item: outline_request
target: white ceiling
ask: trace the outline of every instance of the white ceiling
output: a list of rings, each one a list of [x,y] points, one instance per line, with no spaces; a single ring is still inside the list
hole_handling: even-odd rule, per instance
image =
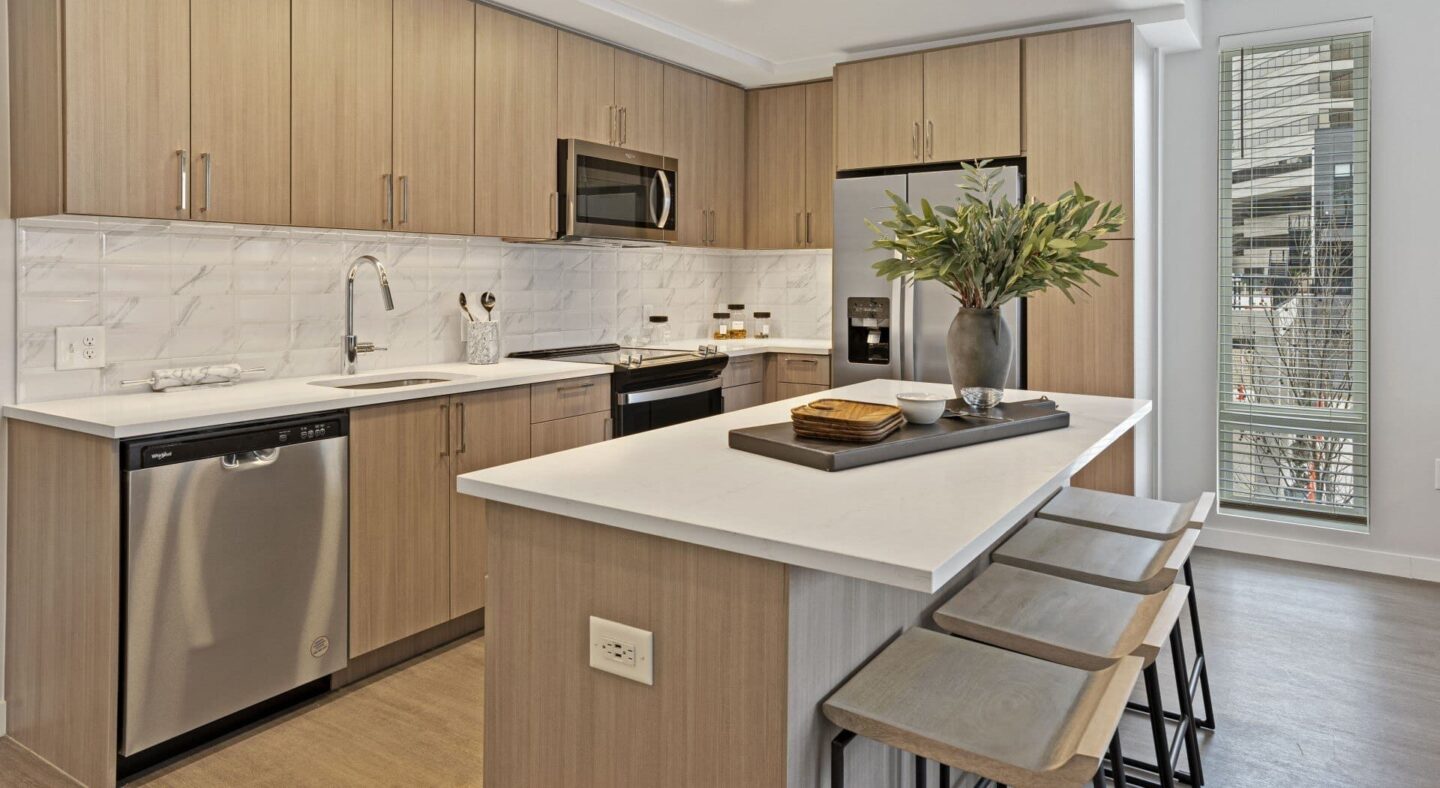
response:
[[[834,63],[1001,33],[1094,20],[1132,18],[1139,24],[1165,29],[1164,37],[1198,35],[1198,0],[501,0],[501,4],[533,16],[750,87],[829,76]]]

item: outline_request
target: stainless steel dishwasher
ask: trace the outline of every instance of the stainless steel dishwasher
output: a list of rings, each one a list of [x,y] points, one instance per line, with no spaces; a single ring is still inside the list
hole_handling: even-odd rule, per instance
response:
[[[348,662],[348,415],[339,412],[134,440],[122,444],[125,526],[121,756],[129,756],[339,670]]]

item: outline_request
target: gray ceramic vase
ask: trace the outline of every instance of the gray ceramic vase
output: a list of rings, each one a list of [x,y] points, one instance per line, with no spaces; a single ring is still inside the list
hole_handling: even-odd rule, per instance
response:
[[[974,387],[1004,389],[1009,373],[1013,342],[1010,330],[998,309],[960,308],[947,333],[948,366],[957,397],[962,396],[962,389]]]

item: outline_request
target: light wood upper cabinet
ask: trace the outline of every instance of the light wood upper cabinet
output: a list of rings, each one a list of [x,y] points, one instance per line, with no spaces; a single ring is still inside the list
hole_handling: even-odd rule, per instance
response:
[[[754,249],[785,249],[803,247],[803,224],[806,200],[807,92],[803,84],[750,91],[747,100],[747,135],[748,139],[746,197],[747,215],[747,247]]]
[[[193,164],[190,142],[190,0],[129,0],[125,2],[66,2],[63,16],[65,160],[65,211],[69,213],[176,219],[190,218]]]
[[[615,101],[615,48],[600,42],[565,31],[559,31],[558,67],[560,75],[558,101],[559,138],[577,138],[605,144],[618,144],[617,123],[618,108]]]
[[[949,48],[924,53],[924,160],[933,162],[971,160],[1021,155],[1021,47],[1018,38]]]
[[[191,133],[193,186],[190,217],[197,220],[239,223],[282,225],[290,223],[290,194],[291,24],[289,0],[253,0],[241,4],[228,0],[191,0]]]
[[[451,465],[450,404],[443,396],[351,410],[349,446],[350,468],[350,656],[357,656],[439,624],[450,618],[449,578]]]
[[[837,65],[834,73],[836,140],[835,154],[837,170],[845,170],[909,164],[922,161],[920,131],[923,115],[924,54],[912,54]]]
[[[729,248],[745,248],[744,209],[745,181],[745,95],[742,89],[706,78],[707,116],[706,127],[710,169],[709,195],[710,225],[708,245]]]
[[[834,152],[833,81],[806,84],[806,174],[807,246],[817,248],[829,248],[833,246],[833,201],[835,173]]]
[[[676,223],[677,243],[684,246],[702,246],[708,236],[708,193],[707,174],[711,169],[706,127],[706,79],[694,73],[666,65],[664,69],[664,138],[663,155],[678,159],[677,184],[677,212]]]
[[[1088,194],[1100,200],[1120,202],[1132,216],[1133,76],[1131,24],[1126,23],[1026,37],[1024,61],[1027,176],[1027,194],[1041,200],[1053,200],[1078,182]],[[1133,223],[1128,220],[1117,237],[1134,238]]]
[[[292,215],[294,225],[353,229],[388,229],[393,225],[395,198],[392,163],[392,0],[293,0],[292,188]]]
[[[462,234],[473,233],[475,220],[475,35],[476,4],[469,0],[394,0],[394,119],[395,229],[418,232]]]
[[[527,385],[450,397],[454,452],[450,471],[454,476],[531,457],[531,392]],[[485,501],[457,492],[452,485],[450,517],[450,615],[454,618],[484,606],[486,544]]]
[[[480,235],[520,238],[553,238],[559,213],[556,204],[557,150],[558,30],[482,4],[476,5],[476,108],[475,169],[476,207],[475,232]]]
[[[650,153],[660,152],[663,146],[663,127],[664,113],[663,100],[664,66],[659,62],[618,48],[615,52],[615,102],[619,108],[619,144],[629,149]]]

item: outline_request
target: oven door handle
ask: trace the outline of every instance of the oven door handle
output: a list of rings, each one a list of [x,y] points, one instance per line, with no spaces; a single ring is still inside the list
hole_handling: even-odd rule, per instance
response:
[[[660,215],[655,224],[657,228],[663,228],[667,225],[672,206],[672,196],[670,183],[667,173],[662,169],[657,169],[655,173],[656,180],[661,184],[663,203]]]
[[[721,379],[717,377],[706,380],[658,388],[631,392],[620,393],[616,395],[617,403],[622,406],[671,399],[721,389]]]

